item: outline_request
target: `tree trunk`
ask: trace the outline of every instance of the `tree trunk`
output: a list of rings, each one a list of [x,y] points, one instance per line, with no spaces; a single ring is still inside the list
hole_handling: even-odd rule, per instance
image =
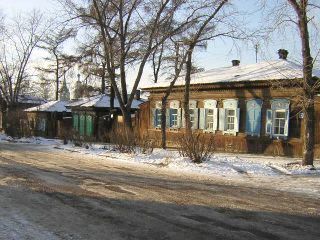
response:
[[[185,135],[191,137],[192,130],[191,130],[190,111],[189,107],[190,91],[191,72],[192,68],[192,58],[194,46],[190,46],[188,51],[186,65],[185,87],[184,96],[183,107],[184,111],[185,125]]]
[[[55,96],[55,100],[59,100],[59,61],[60,60],[56,59],[56,65],[57,63],[56,68],[55,76],[56,78],[56,89]]]
[[[312,102],[305,110],[304,121],[303,125],[304,131],[303,154],[303,158],[302,165],[313,165],[314,155],[314,131],[315,127],[314,118],[314,105]]]
[[[161,147],[164,149],[166,149],[167,145],[166,147],[166,108],[167,98],[164,96],[162,99],[161,116]]]
[[[307,11],[307,7],[306,3],[300,5],[299,9],[296,10],[298,16],[299,22],[298,21],[301,41],[302,46],[303,68],[303,82],[304,104],[303,102],[305,114],[303,126],[304,126],[304,133],[303,156],[302,165],[313,165],[314,157],[314,147],[315,139],[314,128],[315,124],[314,103],[314,90],[315,83],[312,77],[313,61],[311,55],[309,39],[308,24]]]
[[[132,123],[131,114],[130,110],[125,110],[127,111],[123,112],[124,121],[124,125],[128,141],[130,142],[128,143],[133,143],[134,141],[134,132]]]
[[[106,65],[107,64],[103,63],[102,68],[101,84],[101,93],[104,94],[105,94],[105,90],[106,88],[105,84],[106,74]]]

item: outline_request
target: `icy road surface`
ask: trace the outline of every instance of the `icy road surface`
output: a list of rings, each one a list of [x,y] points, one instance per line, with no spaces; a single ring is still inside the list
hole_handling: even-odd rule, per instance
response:
[[[53,149],[40,145],[12,143],[0,143],[0,239],[121,239],[283,239],[320,239],[320,227],[319,176],[276,176],[252,177],[245,175],[240,178],[224,178],[218,175],[206,176],[180,172],[160,167],[141,165],[109,159],[102,160],[98,157],[72,152]],[[308,191],[302,191],[304,185]],[[292,190],[296,185],[299,190]]]

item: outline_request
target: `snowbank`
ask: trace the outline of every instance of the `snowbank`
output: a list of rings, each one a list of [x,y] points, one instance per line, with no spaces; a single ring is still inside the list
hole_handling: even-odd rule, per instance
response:
[[[160,168],[165,168],[173,170],[177,172],[187,172],[200,174],[222,176],[226,177],[247,176],[270,176],[293,175],[314,175],[320,176],[320,162],[315,160],[315,167],[309,166],[301,166],[300,161],[296,159],[280,157],[278,158],[267,156],[243,154],[237,154],[219,153],[215,154],[207,161],[200,164],[196,164],[186,157],[181,157],[177,151],[173,150],[154,149],[151,154],[135,153],[122,153],[115,151],[112,145],[102,144],[89,144],[84,147],[77,147],[72,144],[63,145],[62,140],[52,139],[47,139],[40,137],[35,137],[15,139],[0,133],[0,141],[29,144],[36,144],[47,145],[49,150],[62,150],[94,156],[104,161],[112,160],[129,162],[137,164],[142,164]]]

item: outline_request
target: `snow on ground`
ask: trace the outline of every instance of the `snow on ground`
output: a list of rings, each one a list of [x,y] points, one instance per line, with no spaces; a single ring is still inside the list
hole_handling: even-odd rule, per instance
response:
[[[14,138],[10,136],[8,136],[4,134],[0,134],[0,143],[1,141],[10,142],[21,143],[38,144],[45,145],[62,144],[62,140],[56,139],[48,139],[41,137],[31,137],[25,138],[27,137],[18,138]]]
[[[199,174],[233,177],[240,176],[270,176],[293,175],[307,175],[320,176],[320,161],[315,161],[314,166],[301,166],[299,159],[280,157],[275,157],[259,155],[240,154],[216,153],[207,161],[200,164],[196,164],[186,157],[181,157],[177,150],[170,150],[156,149],[150,154],[144,154],[140,152],[132,153],[122,153],[115,151],[113,145],[103,144],[88,144],[83,147],[77,147],[70,143],[64,146],[61,140],[53,139],[47,139],[39,137],[35,137],[15,139],[0,133],[0,141],[46,145],[51,149],[55,149],[81,153],[87,155],[96,156],[103,160],[109,160],[124,161],[134,163],[166,168],[179,172],[189,172]]]

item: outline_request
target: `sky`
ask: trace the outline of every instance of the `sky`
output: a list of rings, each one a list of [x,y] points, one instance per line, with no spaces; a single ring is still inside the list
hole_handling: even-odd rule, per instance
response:
[[[238,47],[235,47],[232,41],[226,39],[222,40],[210,41],[206,50],[197,50],[195,56],[195,64],[207,70],[213,68],[231,65],[231,60],[236,59],[240,60],[241,64],[248,64],[255,63],[256,59],[254,43],[238,43]],[[298,34],[294,35],[289,35],[285,37],[280,37],[275,33],[268,43],[263,42],[259,42],[258,61],[266,61],[278,59],[277,51],[281,48],[287,49],[289,53],[288,59],[297,62],[301,62],[300,44],[299,41]],[[19,12],[30,11],[34,9],[38,9],[43,12],[59,17],[62,13],[59,9],[59,5],[57,0],[0,0],[0,10],[8,17],[16,16]],[[258,0],[234,0],[233,2],[240,11],[246,10],[252,12],[248,15],[247,15],[245,20],[249,25],[251,27],[255,27],[261,21],[261,17],[260,13],[255,12]],[[151,73],[151,69],[146,69],[144,76],[145,79],[150,79]],[[275,2],[284,0],[267,0],[271,5]]]

